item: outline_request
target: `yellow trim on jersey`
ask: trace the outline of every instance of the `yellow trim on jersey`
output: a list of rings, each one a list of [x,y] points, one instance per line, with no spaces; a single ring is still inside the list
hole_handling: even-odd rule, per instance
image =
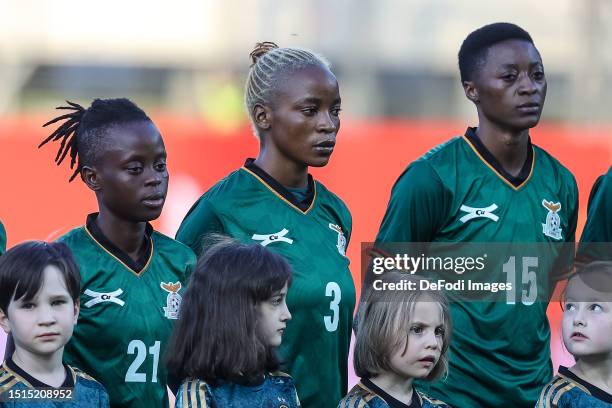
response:
[[[279,198],[294,209],[304,215],[308,214],[308,213],[314,206],[317,196],[316,181],[315,183],[313,179],[313,188],[314,192],[312,201],[309,207],[304,211],[299,208],[285,198],[276,191],[262,179],[256,174],[244,166],[240,168],[245,171],[254,177],[259,181],[273,193]]]
[[[563,395],[574,388],[578,388],[586,394],[591,395],[588,389],[571,379],[561,374],[558,374],[550,383],[546,385],[542,391],[536,408],[551,408],[556,406]],[[551,399],[554,394],[554,397]]]
[[[0,383],[1,383],[13,377],[13,379],[7,383],[2,385],[0,389],[6,390],[12,388],[16,384],[20,382],[24,384],[29,388],[34,388],[29,382],[9,368],[4,362],[0,367],[4,372],[0,371]]]
[[[88,229],[86,225],[84,225],[83,228],[89,237],[103,250],[109,255],[122,265],[133,274],[139,278],[149,266],[153,257],[154,250],[154,246],[152,238],[150,236],[151,250],[150,255],[144,267],[140,271],[136,272],[134,271],[122,261],[109,251],[99,242],[95,238]]]
[[[181,386],[181,400],[183,408],[197,408],[195,407],[207,408],[206,397],[206,383],[196,379],[191,379],[183,382]]]
[[[536,159],[536,154],[535,149],[531,145],[532,153],[532,160],[530,172],[528,176],[519,186],[515,186],[511,183],[502,175],[489,163],[485,159],[478,151],[468,138],[464,134],[462,137],[465,141],[471,147],[474,152],[486,166],[490,168],[495,174],[509,186],[516,191],[522,188],[532,177]]]

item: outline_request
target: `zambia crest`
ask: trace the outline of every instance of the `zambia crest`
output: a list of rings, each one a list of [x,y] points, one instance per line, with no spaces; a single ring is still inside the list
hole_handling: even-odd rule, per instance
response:
[[[341,227],[335,224],[331,223],[329,223],[329,228],[333,230],[338,233],[337,244],[337,248],[339,253],[344,256],[346,255],[345,252],[347,243],[346,238],[343,232]]]
[[[177,281],[174,283],[170,282],[166,283],[162,282],[160,283],[160,287],[168,293],[166,303],[166,307],[163,307],[165,315],[168,319],[178,319],[181,301],[182,301],[182,297],[177,293],[182,287],[181,283]]]
[[[543,199],[542,204],[548,211],[546,218],[546,223],[542,224],[543,230],[543,234],[557,240],[562,240],[562,234],[561,221],[558,212],[561,208],[561,204],[559,202],[555,203]]]

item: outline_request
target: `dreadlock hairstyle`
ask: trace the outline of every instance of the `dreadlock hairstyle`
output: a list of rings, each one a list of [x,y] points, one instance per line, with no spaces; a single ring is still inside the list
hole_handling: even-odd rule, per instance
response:
[[[256,43],[254,50],[249,55],[252,62],[249,71],[246,83],[245,92],[245,104],[250,117],[254,120],[252,111],[256,104],[270,105],[274,94],[278,86],[280,76],[308,66],[323,66],[329,69],[331,64],[322,57],[304,49],[294,48],[279,48],[278,45],[272,42],[265,41],[265,42]]]
[[[535,46],[534,42],[529,33],[517,25],[510,23],[499,22],[486,25],[472,32],[466,37],[461,46],[458,55],[458,63],[460,72],[461,82],[469,81],[473,80],[473,76],[476,72],[486,61],[488,48],[496,44],[508,40],[521,40],[526,41]]]
[[[70,168],[73,169],[76,163],[76,168],[69,181],[73,180],[81,171],[83,166],[95,163],[99,158],[105,143],[104,137],[109,127],[130,122],[151,121],[144,111],[131,101],[125,98],[115,99],[95,99],[89,108],[85,108],[79,104],[67,101],[68,106],[60,106],[55,109],[71,111],[50,120],[42,126],[45,127],[60,121],[64,121],[56,130],[39,144],[38,149],[49,142],[61,141],[55,160],[56,164],[60,165],[67,155],[70,154]]]

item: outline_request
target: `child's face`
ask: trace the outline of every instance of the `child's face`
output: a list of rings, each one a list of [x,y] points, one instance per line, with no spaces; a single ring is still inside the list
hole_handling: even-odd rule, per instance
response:
[[[437,302],[431,301],[420,301],[415,303],[407,338],[408,344],[404,353],[405,344],[401,345],[393,354],[391,358],[391,366],[395,373],[405,378],[424,378],[428,376],[438,362],[442,350],[444,331],[442,311],[441,307]]]
[[[562,325],[563,338],[565,346],[571,354],[578,358],[588,356],[612,354],[612,309],[611,294],[606,294],[595,290],[584,282],[579,276],[569,282],[566,292]]]
[[[0,324],[6,333],[12,333],[17,352],[24,352],[39,356],[49,356],[57,352],[62,352],[63,346],[67,343],[71,336],[78,317],[78,305],[75,305],[68,291],[60,270],[51,264],[44,269],[44,278],[43,283],[39,291],[33,299],[29,301],[18,300],[12,299],[8,307],[8,316],[0,311]]]
[[[258,317],[257,328],[259,336],[266,345],[271,346],[280,346],[282,339],[282,335],[286,327],[286,322],[292,318],[286,303],[287,285],[286,283],[283,288],[277,292],[268,300],[257,305]]]

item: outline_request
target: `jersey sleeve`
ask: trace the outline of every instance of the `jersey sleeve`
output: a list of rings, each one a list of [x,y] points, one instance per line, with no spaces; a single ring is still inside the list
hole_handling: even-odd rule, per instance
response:
[[[176,240],[181,242],[188,246],[199,256],[202,249],[202,239],[206,234],[215,232],[220,233],[224,232],[223,225],[212,204],[203,196],[192,208],[188,213],[178,229],[176,236]]]
[[[449,202],[452,198],[449,190],[445,188],[439,176],[429,164],[424,161],[417,161],[409,166],[396,182],[392,190],[388,206],[375,242],[429,242],[435,237],[436,233],[444,224],[447,215]]]
[[[562,246],[556,259],[550,277],[550,287],[552,291],[556,283],[569,277],[573,270],[573,266],[576,253],[575,247],[577,223],[578,219],[578,188],[575,179],[572,177],[571,189],[568,193],[568,198],[567,202],[568,210],[568,226],[565,235],[565,242],[561,244]]]
[[[607,174],[598,178],[592,189],[589,199],[587,215],[587,221],[581,237],[581,242],[612,242],[612,211],[609,210],[612,206],[612,167],[610,167]]]
[[[6,236],[6,231],[1,221],[0,222],[0,255],[2,255],[6,250],[6,241],[7,243]]]

